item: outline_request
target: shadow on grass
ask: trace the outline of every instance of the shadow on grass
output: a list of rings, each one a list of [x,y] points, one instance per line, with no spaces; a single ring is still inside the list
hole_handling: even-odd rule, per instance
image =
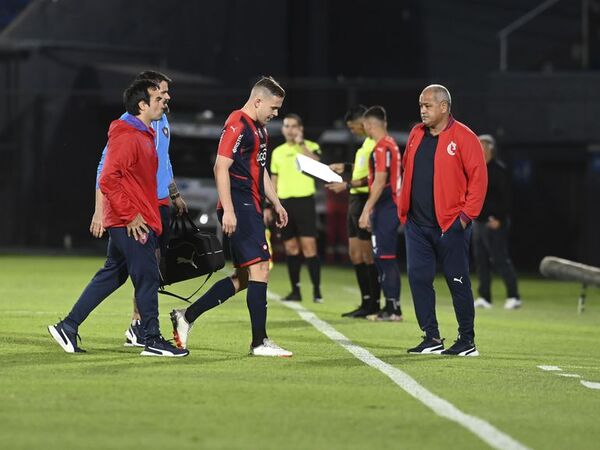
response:
[[[23,333],[11,333],[10,336],[0,334],[0,343],[10,345],[12,349],[19,349],[11,353],[4,353],[0,355],[0,372],[5,372],[20,367],[68,366],[76,370],[106,366],[110,371],[121,370],[126,371],[131,368],[139,367],[141,363],[145,365],[168,364],[186,365],[211,364],[239,360],[247,357],[244,349],[237,351],[226,348],[190,348],[190,356],[183,358],[145,357],[140,356],[142,347],[124,347],[122,343],[110,338],[93,337],[80,345],[87,351],[86,353],[68,354],[62,350],[49,334],[45,336],[41,334],[33,336]],[[135,361],[141,361],[140,364],[131,365]]]

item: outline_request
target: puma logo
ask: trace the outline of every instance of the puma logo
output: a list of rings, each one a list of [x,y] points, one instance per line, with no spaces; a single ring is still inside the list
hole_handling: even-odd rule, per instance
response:
[[[235,134],[235,132],[237,128],[238,127],[231,126],[230,127],[233,133],[234,132]]]
[[[463,277],[462,276],[459,278],[453,278],[453,281],[460,282],[458,283],[463,284],[462,279]]]
[[[194,262],[193,259],[195,252],[193,252],[190,259],[189,259],[182,257],[177,257],[177,264],[184,264],[184,263],[192,265],[195,269],[199,269],[198,268]]]

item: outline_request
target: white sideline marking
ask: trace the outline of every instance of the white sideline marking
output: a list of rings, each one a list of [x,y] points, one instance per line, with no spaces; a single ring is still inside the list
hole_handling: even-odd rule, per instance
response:
[[[591,389],[596,389],[600,390],[600,383],[584,381],[585,380],[580,380],[580,383],[584,386]]]
[[[581,378],[581,376],[577,374],[565,373],[558,373],[560,374],[556,374],[556,375],[564,377],[573,378]]]
[[[298,313],[300,317],[364,363],[380,371],[406,392],[429,408],[438,415],[459,424],[473,433],[493,448],[500,450],[528,450],[528,448],[482,419],[462,412],[451,403],[435,395],[422,386],[414,379],[404,372],[384,362],[376,357],[367,350],[353,343],[346,337],[326,322],[320,319],[313,313],[296,302],[282,302],[282,304]],[[272,300],[282,300],[280,296],[268,291],[267,297]]]
[[[550,366],[542,365],[538,365],[537,367],[545,371],[559,371],[563,370],[559,367],[557,366]]]

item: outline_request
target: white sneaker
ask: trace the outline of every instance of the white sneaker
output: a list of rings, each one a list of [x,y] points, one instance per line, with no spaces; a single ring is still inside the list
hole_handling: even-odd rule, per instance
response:
[[[485,298],[479,297],[474,302],[474,307],[477,308],[489,309],[493,307],[492,306],[491,302],[487,301]]]
[[[511,310],[513,310],[521,307],[522,306],[522,302],[520,299],[516,298],[508,298],[505,303],[504,305],[504,309]]]
[[[288,357],[292,357],[293,353],[284,349],[280,347],[272,341],[267,338],[263,339],[263,344],[256,347],[250,347],[249,355],[256,356],[267,356]]]
[[[187,349],[187,342],[189,334],[194,324],[189,324],[185,318],[185,309],[176,309],[171,311],[170,316],[173,327],[173,334],[174,340],[178,348],[183,349]]]

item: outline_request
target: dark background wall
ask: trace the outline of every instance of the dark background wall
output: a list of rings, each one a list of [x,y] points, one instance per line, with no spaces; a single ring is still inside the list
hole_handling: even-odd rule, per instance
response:
[[[600,240],[597,236],[600,160],[600,130],[594,119],[600,116],[600,86],[598,48],[599,1],[561,1],[509,37],[508,72],[500,72],[498,31],[539,4],[540,0],[369,1],[311,0],[223,1],[91,0],[1,0],[0,5],[0,191],[8,213],[0,225],[0,246],[62,246],[65,234],[72,237],[76,246],[85,247],[93,243],[86,232],[92,210],[95,168],[105,142],[108,122],[121,114],[120,93],[135,74],[146,67],[165,71],[176,80],[172,87],[174,117],[194,117],[209,109],[216,124],[245,101],[249,85],[260,74],[273,74],[288,89],[284,110],[301,113],[312,136],[339,125],[345,108],[358,102],[386,106],[392,128],[406,131],[418,119],[417,96],[424,86],[434,81],[444,84],[452,91],[454,115],[478,133],[494,133],[498,138],[501,156],[511,167],[514,199],[513,252],[519,264],[533,269],[541,257],[549,253],[600,265]],[[173,139],[172,156],[198,145],[198,152],[185,153],[194,163],[208,169],[213,143]],[[588,14],[589,38],[582,39],[583,7]]]

